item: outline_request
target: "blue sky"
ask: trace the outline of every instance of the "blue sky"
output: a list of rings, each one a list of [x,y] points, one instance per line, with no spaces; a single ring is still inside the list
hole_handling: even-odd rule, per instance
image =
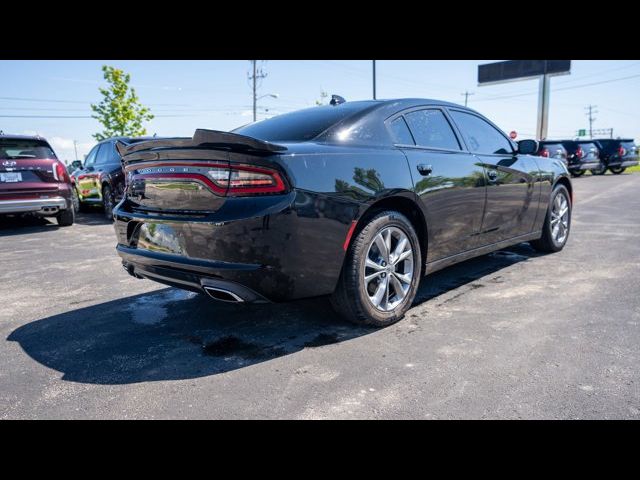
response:
[[[113,65],[131,74],[132,82],[141,100],[157,116],[146,126],[150,135],[191,136],[196,128],[228,130],[251,121],[251,92],[247,79],[250,61],[0,61],[0,129],[6,133],[39,134],[48,138],[61,159],[74,159],[73,140],[78,142],[79,156],[85,155],[94,143],[91,135],[101,128],[93,118],[18,118],[14,116],[39,116],[84,117],[92,115],[88,104],[100,101],[98,87],[104,84],[101,69],[102,64]],[[533,80],[477,87],[477,65],[494,61],[397,61],[377,61],[377,98],[416,97],[431,98],[464,103],[463,91],[470,90],[469,106],[486,115],[507,132],[515,129],[521,139],[535,135],[538,82]],[[614,128],[614,136],[640,138],[640,61],[579,61],[572,61],[571,75],[552,78],[551,89],[549,138],[573,137],[577,129],[589,127],[584,107],[590,104],[598,105],[594,128]],[[322,91],[340,94],[348,100],[372,98],[371,60],[314,60],[310,61],[272,60],[261,64],[268,75],[262,82],[258,95],[274,93],[280,97],[261,99],[259,118],[312,106]]]

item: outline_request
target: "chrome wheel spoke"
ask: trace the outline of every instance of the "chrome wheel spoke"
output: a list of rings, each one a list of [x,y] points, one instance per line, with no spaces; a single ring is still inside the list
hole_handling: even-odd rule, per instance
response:
[[[396,272],[394,275],[399,281],[407,285],[410,285],[412,277],[412,275],[408,274],[401,274]]]
[[[413,252],[410,250],[404,252],[396,259],[395,264],[398,264],[403,261],[413,256]]]
[[[367,284],[373,280],[374,279],[380,276],[383,272],[379,271],[377,271],[373,273],[364,277],[365,278],[365,282],[367,282]]]
[[[381,307],[381,303],[383,299],[387,294],[388,286],[388,277],[384,277],[380,282],[378,286],[374,295],[370,297],[370,298],[375,307]]]
[[[392,274],[389,280],[394,289],[395,293],[395,302],[400,302],[404,298],[406,294],[406,290],[402,284],[395,275]]]
[[[375,238],[374,241],[383,260],[387,262],[388,264],[389,258],[389,249],[381,231]]]
[[[365,266],[369,268],[371,268],[375,270],[380,271],[384,270],[384,267],[370,259],[371,258],[367,258],[366,261]]]

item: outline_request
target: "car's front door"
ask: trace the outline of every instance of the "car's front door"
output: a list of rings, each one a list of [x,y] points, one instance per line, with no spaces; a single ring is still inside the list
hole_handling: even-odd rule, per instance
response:
[[[423,107],[404,112],[399,116],[390,119],[388,124],[398,148],[402,149],[408,160],[414,184],[414,190],[422,201],[426,215],[428,235],[427,263],[475,248],[477,241],[477,235],[480,230],[485,201],[485,181],[483,168],[476,157],[462,148],[462,144],[443,109]]]
[[[540,193],[536,183],[539,176],[538,166],[535,158],[525,155],[520,155],[516,152],[512,143],[499,129],[478,115],[465,111],[450,108],[449,112],[461,133],[468,148],[478,159],[485,169],[487,177],[486,206],[479,237],[482,244],[490,244],[530,233],[534,225]]]

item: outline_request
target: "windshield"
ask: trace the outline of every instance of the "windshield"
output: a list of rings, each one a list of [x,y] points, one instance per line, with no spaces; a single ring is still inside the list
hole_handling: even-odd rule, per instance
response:
[[[300,142],[313,139],[330,127],[350,116],[364,110],[376,103],[368,101],[346,102],[336,106],[323,106],[310,108],[280,115],[235,129],[231,132],[271,142],[284,141]]]
[[[41,140],[21,139],[0,139],[0,159],[9,159],[13,160],[28,159],[56,159],[55,153],[46,142]]]

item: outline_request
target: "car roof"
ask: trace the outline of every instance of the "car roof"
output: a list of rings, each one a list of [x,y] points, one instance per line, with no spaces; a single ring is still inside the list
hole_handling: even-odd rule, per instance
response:
[[[47,142],[47,140],[43,137],[36,135],[22,135],[6,134],[2,133],[4,134],[0,134],[0,139],[21,140],[35,140]]]

